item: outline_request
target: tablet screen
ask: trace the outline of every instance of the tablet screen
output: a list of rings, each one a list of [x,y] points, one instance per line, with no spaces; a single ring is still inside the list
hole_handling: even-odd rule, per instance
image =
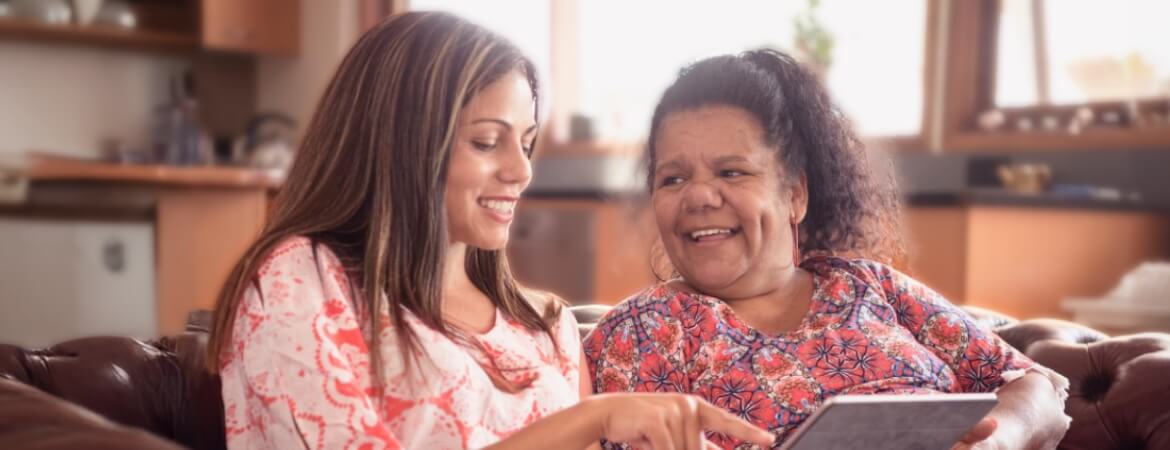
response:
[[[997,404],[995,393],[981,394],[875,395],[846,395],[834,397],[824,403],[782,446],[783,450],[891,449],[904,450],[918,449],[927,450],[947,450]]]

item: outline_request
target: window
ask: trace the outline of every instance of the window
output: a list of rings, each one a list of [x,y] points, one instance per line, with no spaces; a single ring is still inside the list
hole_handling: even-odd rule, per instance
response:
[[[542,80],[549,80],[551,47],[550,0],[497,0],[491,1],[465,0],[410,0],[408,7],[412,10],[443,11],[452,13],[474,22],[499,34],[512,42],[533,61]]]
[[[863,136],[918,136],[923,120],[927,0],[815,0],[801,1],[597,0],[561,1],[553,12],[550,0],[513,0],[494,2],[447,0],[413,0],[409,8],[417,10],[445,10],[473,20],[512,39],[548,73],[552,48],[565,49],[572,55],[555,55],[556,60],[566,60],[571,75],[550,80],[562,97],[561,111],[588,118],[596,137],[606,141],[631,142],[644,139],[652,111],[661,94],[682,66],[705,57],[764,47],[778,48],[797,56],[797,21],[805,25],[807,42],[826,37],[824,51],[804,53],[806,63],[827,62],[824,77],[836,101],[854,121]]]
[[[1170,28],[1164,24],[1170,15],[1170,3],[1163,0],[1002,0],[999,21],[995,103],[999,107],[1020,107],[1038,105],[1066,105],[1170,97],[1170,49],[1166,45],[1170,40]]]
[[[1170,31],[1157,21],[1170,13],[1170,5],[1161,0],[969,0],[946,2],[945,15],[946,44],[939,53],[942,58],[938,108],[930,142],[932,149],[950,151],[989,151],[1160,149],[1170,148],[1170,52],[1162,44],[1170,40]]]
[[[579,5],[578,111],[599,120],[605,133],[622,140],[644,137],[655,103],[682,66],[708,56],[765,47],[779,48],[795,55],[796,18],[811,12],[833,41],[826,56],[829,61],[825,79],[836,100],[866,135],[918,135],[922,119],[925,16],[925,0],[892,0],[879,2],[851,0],[827,0],[823,2],[699,1],[657,1],[587,0]]]

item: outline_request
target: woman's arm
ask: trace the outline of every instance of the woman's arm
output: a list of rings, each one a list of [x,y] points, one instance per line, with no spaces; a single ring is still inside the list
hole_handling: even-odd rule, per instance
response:
[[[996,392],[1000,404],[988,415],[989,419],[977,425],[960,445],[969,445],[984,438],[989,439],[969,448],[1054,448],[1068,428],[1068,421],[1064,414],[1064,394],[1068,383],[1063,377],[1036,363],[1009,345],[993,332],[977,322],[968,314],[928,287],[897,271],[879,264],[873,264],[870,268],[877,277],[901,325],[913,333],[920,343],[931,350],[953,369],[962,392]],[[1011,372],[1024,374],[1013,378]]]
[[[590,375],[590,370],[585,357],[585,353],[581,351],[579,364],[578,368],[579,372],[579,383],[580,397],[582,401],[593,394],[592,383],[592,379]]]
[[[718,432],[768,448],[774,441],[773,435],[692,395],[659,393],[643,394],[604,394],[588,397],[576,405],[542,419],[488,448],[493,450],[543,448],[585,448],[596,443],[603,438],[610,441],[627,443],[641,448],[701,450],[705,447],[704,431]]]
[[[497,450],[504,449],[553,448],[601,450],[600,440],[604,438],[616,442],[624,442],[645,448],[661,449],[666,448],[696,450],[715,447],[707,446],[703,431],[708,430],[725,433],[768,448],[773,441],[774,436],[693,396],[674,394],[606,394],[594,396],[589,368],[582,352],[579,368],[581,403],[542,419],[489,448]]]
[[[579,372],[579,379],[580,399],[583,401],[592,395],[592,382],[588,365],[583,350],[580,355],[580,359],[578,368]],[[603,450],[600,441],[596,441],[587,447],[587,450]]]

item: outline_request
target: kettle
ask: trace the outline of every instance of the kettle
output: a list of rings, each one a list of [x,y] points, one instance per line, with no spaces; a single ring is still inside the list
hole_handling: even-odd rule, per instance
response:
[[[296,122],[289,116],[279,113],[265,113],[254,116],[248,123],[245,134],[237,139],[233,146],[232,159],[237,162],[259,169],[284,171],[291,165],[294,154],[293,143],[295,139]]]

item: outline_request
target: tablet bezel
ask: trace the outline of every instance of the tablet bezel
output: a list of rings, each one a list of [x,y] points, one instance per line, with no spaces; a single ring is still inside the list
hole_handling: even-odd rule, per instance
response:
[[[976,408],[975,411],[983,410],[976,418],[974,413],[970,414],[974,418],[968,427],[973,427],[997,405],[997,396],[993,393],[959,393],[955,394],[881,394],[859,395],[843,395],[832,397],[826,401],[795,431],[787,437],[780,450],[795,450],[801,439],[815,427],[819,420],[827,414],[832,408],[847,407],[851,405],[872,404],[888,404],[895,405],[899,404],[944,403],[951,403],[956,406],[965,405],[969,408]]]

